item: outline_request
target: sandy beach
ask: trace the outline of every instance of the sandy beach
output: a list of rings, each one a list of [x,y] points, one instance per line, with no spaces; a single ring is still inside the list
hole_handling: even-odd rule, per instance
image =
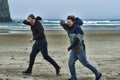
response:
[[[55,31],[46,31],[46,35],[48,43],[49,53],[49,54],[61,67],[61,75],[57,76],[55,75],[55,71],[52,65],[51,65],[46,61],[45,61],[41,55],[41,53],[39,53],[37,57],[34,65],[33,72],[31,75],[26,75],[21,73],[21,71],[25,70],[28,66],[29,58],[29,56],[32,46],[33,43],[30,43],[29,40],[31,37],[31,33],[29,32],[24,31],[24,32],[19,31],[19,33],[15,33],[15,31],[12,31],[12,33],[1,33],[0,36],[0,80],[66,80],[71,77],[70,76],[68,67],[68,63],[69,51],[68,53],[67,48],[69,45],[69,40],[67,35],[65,31],[57,31],[53,30]],[[105,30],[97,31],[94,30],[90,31],[85,31],[85,42],[87,50],[87,56],[91,64],[92,64],[103,73],[103,76],[101,80],[120,80],[120,35],[120,31],[118,30]],[[78,61],[76,62],[77,74],[78,80],[94,80],[94,75],[91,71],[84,67]]]

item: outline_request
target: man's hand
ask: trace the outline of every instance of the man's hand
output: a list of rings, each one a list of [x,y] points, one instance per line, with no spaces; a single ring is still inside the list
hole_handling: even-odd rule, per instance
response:
[[[30,41],[31,44],[33,42],[33,38],[31,38]]]
[[[68,51],[69,51],[73,48],[70,47],[68,47]]]
[[[64,20],[60,20],[60,24],[62,27],[65,23],[66,24]]]

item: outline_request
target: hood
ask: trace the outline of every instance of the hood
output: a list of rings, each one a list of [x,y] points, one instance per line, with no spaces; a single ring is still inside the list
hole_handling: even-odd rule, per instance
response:
[[[81,25],[79,26],[83,25],[83,21],[79,18],[78,17],[75,19],[75,23],[73,24],[77,25]]]
[[[42,20],[42,19],[39,15],[38,17],[37,15],[36,20]]]

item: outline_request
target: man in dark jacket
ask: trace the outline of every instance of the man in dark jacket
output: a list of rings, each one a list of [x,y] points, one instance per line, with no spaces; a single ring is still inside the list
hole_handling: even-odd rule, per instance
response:
[[[67,21],[67,22],[66,24],[64,20],[60,20],[62,21],[60,23],[61,25],[66,31],[67,32],[70,39],[70,44],[71,44],[69,48],[68,46],[68,51],[72,50],[71,51],[69,59],[69,67],[71,75],[71,78],[67,80],[77,80],[75,66],[75,62],[78,60],[86,67],[90,69],[95,75],[96,76],[96,80],[99,80],[101,78],[102,74],[99,72],[98,71],[96,68],[89,63],[86,57],[86,53],[84,41],[84,33],[80,26],[83,24],[82,20],[78,19],[80,18],[75,18],[75,16],[68,16]]]
[[[32,50],[30,55],[29,68],[28,66],[27,70],[26,70],[21,73],[31,74],[32,73],[32,69],[35,59],[36,55],[40,52],[41,52],[43,57],[44,57],[44,59],[51,63],[54,67],[56,71],[56,75],[58,75],[60,71],[60,66],[48,55],[47,42],[45,35],[43,26],[42,25],[38,20],[42,20],[42,18],[40,17],[34,18],[36,17],[32,14],[28,16],[27,20],[24,20],[23,23],[27,25],[30,25],[31,26],[31,30],[33,35],[33,37],[30,41],[30,42],[35,41],[34,46],[33,44]]]

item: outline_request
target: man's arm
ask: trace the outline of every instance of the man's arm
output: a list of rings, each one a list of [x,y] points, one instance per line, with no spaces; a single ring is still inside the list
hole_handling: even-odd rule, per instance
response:
[[[70,47],[68,48],[68,52],[69,51],[74,48],[79,44],[82,43],[83,39],[83,35],[79,34],[76,34],[75,38],[74,39],[74,43],[70,45]]]
[[[80,41],[78,38],[75,38],[74,42],[72,45],[71,44],[69,48],[68,46],[68,51],[69,51],[78,45]]]
[[[76,33],[74,40],[74,43],[70,45],[70,48],[69,46],[68,51],[72,49],[78,45],[78,44],[82,43],[84,36],[84,34],[81,34],[81,30],[80,27],[76,27],[75,31]]]
[[[68,27],[67,22],[66,24],[64,20],[62,20],[61,19],[60,24],[63,28],[64,30],[68,32]]]
[[[23,23],[27,25],[30,25],[29,21],[28,23],[27,20],[24,20]]]

